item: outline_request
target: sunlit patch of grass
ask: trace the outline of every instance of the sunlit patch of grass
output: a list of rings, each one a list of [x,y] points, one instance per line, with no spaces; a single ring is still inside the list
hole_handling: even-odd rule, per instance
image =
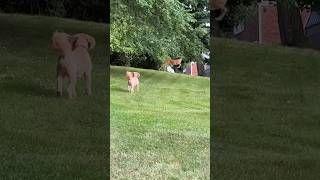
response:
[[[118,179],[209,179],[209,140],[210,122],[209,118],[210,112],[209,106],[210,82],[208,78],[194,77],[178,74],[171,74],[157,71],[137,69],[121,67],[112,67],[111,70],[111,136],[111,179]],[[140,91],[129,95],[127,88],[127,81],[125,77],[125,71],[130,70],[138,71],[141,75],[140,81],[141,83]]]

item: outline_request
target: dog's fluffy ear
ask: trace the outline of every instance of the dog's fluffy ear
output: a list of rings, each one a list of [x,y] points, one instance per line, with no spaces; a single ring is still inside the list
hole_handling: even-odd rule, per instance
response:
[[[89,35],[87,35],[87,40],[89,45],[89,49],[93,49],[95,47],[96,43],[95,39],[91,36]]]
[[[140,74],[137,72],[133,72],[134,76],[138,78],[140,77]]]

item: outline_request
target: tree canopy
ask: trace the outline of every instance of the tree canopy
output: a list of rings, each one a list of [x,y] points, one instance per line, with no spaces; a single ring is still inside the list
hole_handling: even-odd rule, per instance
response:
[[[201,59],[201,52],[205,51],[205,47],[200,38],[206,33],[204,29],[203,25],[197,24],[196,13],[192,12],[197,4],[196,1],[187,0],[183,1],[173,0],[164,0],[160,1],[154,0],[111,0],[110,35],[111,51],[134,55],[145,54],[150,54],[156,58],[162,60],[168,57],[180,57],[186,59],[198,60]]]

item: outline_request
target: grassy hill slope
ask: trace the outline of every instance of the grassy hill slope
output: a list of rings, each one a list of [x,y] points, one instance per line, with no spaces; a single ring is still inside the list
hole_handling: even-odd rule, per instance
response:
[[[19,15],[0,14],[0,143],[0,179],[106,179],[108,166],[107,152],[107,128],[106,110],[107,106],[106,97],[106,61],[104,40],[105,36],[105,25],[95,23],[55,18]],[[66,95],[62,98],[56,98],[56,56],[51,46],[51,37],[55,29],[71,33],[84,32],[92,35],[96,38],[97,46],[91,53],[93,64],[93,97],[84,96],[84,81],[77,84],[78,96],[75,100],[67,100]]]
[[[213,165],[214,179],[291,179],[320,179],[320,173],[320,95],[320,52],[316,51],[265,45],[259,45],[221,39],[214,39],[212,49],[214,53],[213,68],[214,73],[213,86],[213,135],[212,139],[214,144]]]
[[[209,179],[209,136],[210,124],[209,117],[210,113],[209,102],[210,82],[208,78],[198,77],[194,77],[178,74],[173,74],[151,70],[146,70],[113,66],[111,69],[111,80],[110,84],[111,102],[111,120],[110,124],[111,128],[111,179],[126,179],[130,177],[130,179]],[[127,88],[127,81],[125,75],[127,70],[139,71],[141,75],[140,81],[141,85],[140,91],[133,94],[129,94]]]

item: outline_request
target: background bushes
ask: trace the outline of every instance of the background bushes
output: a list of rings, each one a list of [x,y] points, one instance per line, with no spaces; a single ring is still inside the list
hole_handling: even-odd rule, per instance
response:
[[[60,17],[71,18],[76,19],[110,23],[109,14],[109,7],[106,0],[89,0],[91,1],[85,0],[0,0],[0,12],[11,13],[19,13],[36,15],[55,16]]]

